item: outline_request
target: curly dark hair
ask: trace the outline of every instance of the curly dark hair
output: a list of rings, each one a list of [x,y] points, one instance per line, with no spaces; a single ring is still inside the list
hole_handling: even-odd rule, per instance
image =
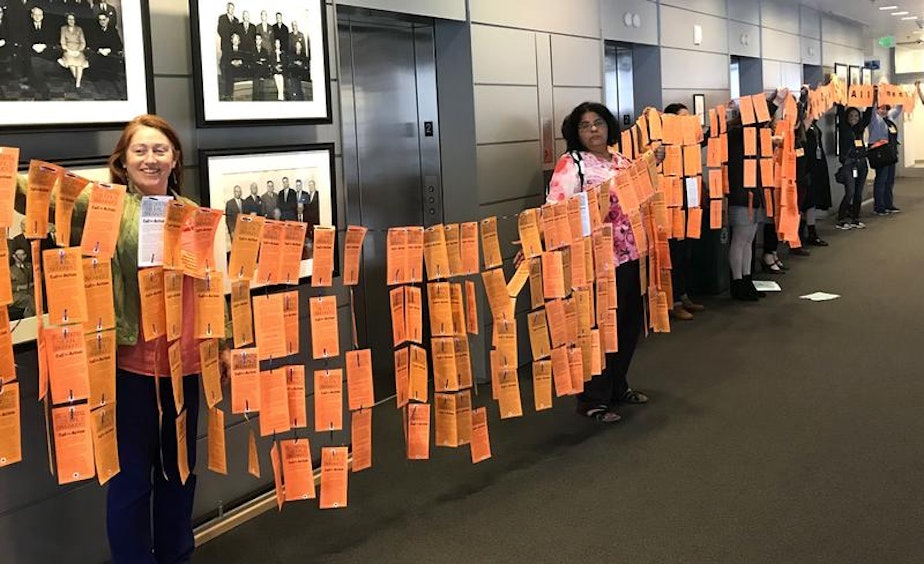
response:
[[[615,117],[605,105],[595,102],[583,102],[574,108],[571,112],[563,121],[561,129],[563,137],[566,141],[568,151],[588,151],[581,141],[579,136],[578,125],[583,115],[588,112],[593,112],[599,115],[607,124],[608,131],[607,140],[607,145],[611,146],[617,143],[619,139],[620,131],[619,124]]]

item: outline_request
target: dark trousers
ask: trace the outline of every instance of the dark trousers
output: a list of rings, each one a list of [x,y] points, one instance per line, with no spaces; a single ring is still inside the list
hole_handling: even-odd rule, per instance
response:
[[[619,352],[606,354],[606,364],[602,374],[585,383],[584,391],[578,398],[579,406],[613,405],[629,388],[627,381],[627,373],[643,327],[642,297],[640,293],[639,261],[635,260],[623,264],[616,269],[618,309],[617,314],[618,342]]]
[[[874,211],[879,212],[884,212],[894,207],[893,196],[893,191],[895,179],[896,164],[877,169],[874,181]]]
[[[842,221],[849,218],[855,221],[859,221],[860,210],[862,199],[862,195],[868,173],[868,167],[866,159],[860,160],[847,160],[844,164],[846,180],[844,184],[845,192],[839,207],[838,216],[838,221]]]
[[[692,258],[692,246],[689,239],[668,239],[671,261],[671,275],[673,291],[673,299],[674,303],[680,303],[683,296],[687,294],[687,274],[690,270]]]
[[[158,414],[155,391],[155,378],[119,370],[117,374],[116,403],[117,440],[121,471],[109,483],[107,494],[107,528],[113,564],[160,564],[189,562],[194,546],[191,518],[196,480],[194,473],[190,475],[185,485],[181,484],[178,471],[175,423],[176,414],[170,378],[160,378],[163,429],[158,433]],[[190,471],[194,469],[196,458],[196,434],[199,405],[199,389],[198,376],[185,376],[183,383],[187,424],[187,453]]]
[[[768,218],[767,222],[764,223],[763,232],[763,251],[765,254],[769,254],[777,252],[779,244],[778,236],[776,230],[776,225],[772,218]]]

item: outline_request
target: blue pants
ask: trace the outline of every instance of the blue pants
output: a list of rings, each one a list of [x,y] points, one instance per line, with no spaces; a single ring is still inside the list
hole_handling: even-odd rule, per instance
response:
[[[848,219],[855,221],[859,220],[863,191],[869,170],[865,157],[861,160],[848,160],[843,164],[846,174],[846,181],[844,185],[845,192],[839,207],[837,219],[841,221]],[[855,171],[856,177],[853,176]]]
[[[896,164],[877,169],[874,181],[874,211],[879,212],[884,212],[894,207],[893,196],[893,191],[895,179]]]
[[[194,546],[191,519],[196,479],[194,474],[190,475],[185,485],[181,484],[178,471],[175,423],[176,414],[170,378],[160,378],[163,419],[162,431],[158,434],[158,414],[155,391],[155,378],[119,370],[117,374],[116,403],[117,440],[121,471],[109,481],[107,495],[107,528],[113,564],[160,564],[189,562]],[[194,469],[196,458],[196,434],[199,405],[199,389],[198,376],[185,376],[183,383],[187,424],[187,449],[190,472]]]

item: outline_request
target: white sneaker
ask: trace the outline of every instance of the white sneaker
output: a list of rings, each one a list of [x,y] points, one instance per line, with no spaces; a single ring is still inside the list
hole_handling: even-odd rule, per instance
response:
[[[866,226],[863,222],[859,221],[854,221],[852,222],[851,223],[851,227],[855,229],[864,229],[867,227]]]
[[[853,226],[850,222],[846,221],[841,221],[841,222],[836,223],[835,228],[841,230],[849,230],[853,228]]]

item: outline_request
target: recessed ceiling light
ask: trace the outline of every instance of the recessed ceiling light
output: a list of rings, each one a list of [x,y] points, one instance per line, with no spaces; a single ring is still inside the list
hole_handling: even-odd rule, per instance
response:
[[[907,11],[895,11],[897,12],[892,12],[891,15],[896,16],[903,16],[909,14],[909,12]]]
[[[918,18],[918,16],[910,16],[906,17],[902,17],[901,20],[909,21],[910,20],[917,20]]]
[[[879,7],[879,10],[882,11],[887,11],[896,10],[898,7],[894,5],[889,5],[891,6],[885,6]]]

